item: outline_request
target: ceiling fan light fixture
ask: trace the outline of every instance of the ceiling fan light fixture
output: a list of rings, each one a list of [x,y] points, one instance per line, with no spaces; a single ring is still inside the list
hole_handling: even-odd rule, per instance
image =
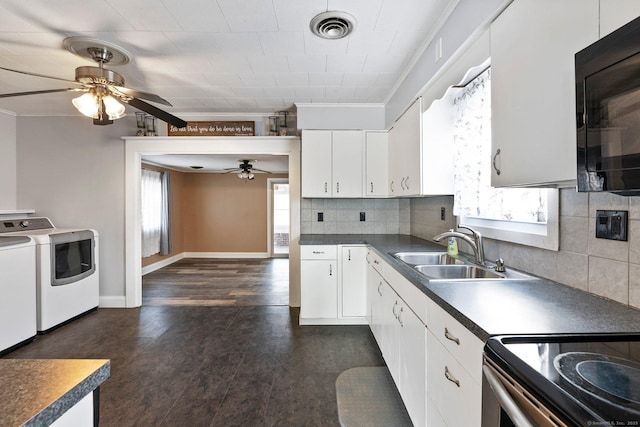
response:
[[[108,116],[110,120],[115,120],[121,118],[125,116],[125,106],[118,102],[112,95],[107,95],[102,98],[103,103],[104,101],[105,111]]]
[[[85,116],[92,118],[98,118],[98,114],[99,106],[98,101],[95,95],[91,93],[86,93],[78,97],[73,99],[72,103],[79,112]]]

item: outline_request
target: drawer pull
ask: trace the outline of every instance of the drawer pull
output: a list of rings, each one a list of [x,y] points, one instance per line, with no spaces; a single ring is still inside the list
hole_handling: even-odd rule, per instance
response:
[[[448,328],[445,327],[445,329],[444,334],[447,339],[454,342],[458,345],[460,345],[460,339],[452,335],[448,329]]]
[[[451,381],[453,383],[458,387],[460,387],[460,381],[453,376],[450,372],[447,366],[445,366],[445,370],[444,374],[447,380]]]
[[[322,251],[312,251],[313,254],[323,254],[326,252]]]
[[[329,267],[329,276],[332,276],[333,273],[332,268],[332,264],[330,264]]]

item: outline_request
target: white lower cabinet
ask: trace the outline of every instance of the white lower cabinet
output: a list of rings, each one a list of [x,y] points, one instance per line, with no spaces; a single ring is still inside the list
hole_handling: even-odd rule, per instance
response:
[[[453,427],[462,425],[472,427],[481,425],[481,396],[483,343],[461,324],[434,302],[428,299],[427,312],[427,329],[426,334],[427,344],[427,395],[433,404],[446,425]],[[429,405],[429,400],[424,403]]]
[[[427,367],[427,376],[428,380],[427,391],[428,399],[432,400],[439,415],[447,426],[454,427],[460,426],[473,427],[481,427],[481,384],[474,380],[463,366],[451,355],[431,332],[427,329],[426,334],[428,352]],[[434,414],[429,418],[433,418]]]
[[[414,426],[440,427],[481,426],[481,394],[483,342],[448,313],[419,290],[370,248],[367,255],[367,319]]]
[[[338,312],[338,282],[337,259],[337,250],[335,246],[306,246],[301,248],[301,299],[300,322],[304,324],[306,319],[336,319]]]
[[[425,325],[411,308],[393,288],[390,284],[385,281],[376,270],[370,267],[369,273],[373,279],[369,283],[369,288],[373,293],[371,300],[371,329],[379,345],[388,368],[414,425],[422,427],[425,423],[425,400],[426,396],[425,367]]]
[[[342,317],[356,317],[365,318],[367,311],[366,306],[367,270],[366,256],[367,250],[366,246],[360,245],[356,246],[340,246],[341,257],[341,312]]]
[[[366,246],[362,245],[345,246],[327,245],[302,245],[301,250],[301,297],[300,324],[367,324],[367,310],[366,253]]]

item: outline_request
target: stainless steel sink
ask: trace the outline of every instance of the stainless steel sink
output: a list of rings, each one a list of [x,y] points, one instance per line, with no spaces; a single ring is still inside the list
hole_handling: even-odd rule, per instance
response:
[[[417,265],[462,265],[467,263],[465,261],[448,255],[446,252],[399,252],[392,255],[406,264]]]
[[[413,268],[431,279],[440,280],[484,279],[504,279],[504,276],[494,271],[474,265],[418,265]]]

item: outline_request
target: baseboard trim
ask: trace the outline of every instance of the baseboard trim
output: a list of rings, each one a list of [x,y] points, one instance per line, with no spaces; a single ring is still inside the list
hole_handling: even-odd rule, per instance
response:
[[[186,253],[181,253],[176,255],[163,259],[155,263],[146,266],[141,269],[142,276],[174,263],[184,258]]]
[[[269,258],[268,253],[264,252],[184,252],[184,258],[227,258],[250,259],[256,259]]]
[[[367,325],[368,321],[366,317],[353,317],[349,318],[299,318],[299,325]]]
[[[99,308],[127,308],[126,303],[126,297],[122,296],[99,296]]]

